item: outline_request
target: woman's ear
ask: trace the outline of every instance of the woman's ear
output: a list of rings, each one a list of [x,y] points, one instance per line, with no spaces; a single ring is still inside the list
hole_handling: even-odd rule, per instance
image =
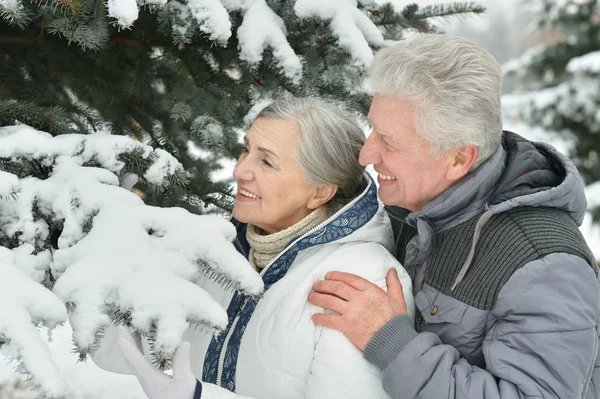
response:
[[[333,198],[336,193],[338,188],[336,185],[331,184],[329,185],[320,185],[316,186],[313,196],[309,201],[306,207],[310,209],[315,209],[323,205]]]

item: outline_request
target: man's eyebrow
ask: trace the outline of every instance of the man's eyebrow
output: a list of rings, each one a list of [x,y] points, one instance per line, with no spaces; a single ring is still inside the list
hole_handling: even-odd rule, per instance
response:
[[[382,136],[389,136],[389,134],[385,131],[380,129],[374,128],[375,131]]]
[[[376,127],[375,126],[370,117],[368,114],[367,119],[369,123],[375,131],[377,133],[383,136],[389,136],[389,134],[385,131]]]

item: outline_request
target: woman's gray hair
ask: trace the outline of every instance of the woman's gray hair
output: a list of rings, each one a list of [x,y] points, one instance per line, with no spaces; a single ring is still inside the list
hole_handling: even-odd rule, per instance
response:
[[[473,144],[479,146],[479,152],[472,171],[496,152],[501,143],[502,129],[500,94],[502,78],[501,69],[497,62],[490,54],[474,43],[464,39],[437,34],[418,34],[413,37],[378,52],[373,60],[370,73],[372,86],[375,93],[379,93],[411,101],[416,107],[415,121],[417,134],[427,140],[433,153],[440,157],[449,151],[464,145]]]
[[[365,168],[359,164],[358,159],[360,151],[365,140],[365,135],[356,115],[337,102],[331,100],[314,97],[299,98],[295,97],[287,97],[275,101],[259,112],[256,118],[266,118],[297,122],[299,130],[299,144],[294,156],[304,173],[305,179],[309,184],[322,185],[334,184],[338,187],[336,194],[326,205],[329,216],[343,207],[359,194]]]

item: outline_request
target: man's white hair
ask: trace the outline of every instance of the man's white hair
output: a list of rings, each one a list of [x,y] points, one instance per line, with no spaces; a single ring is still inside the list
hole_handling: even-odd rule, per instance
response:
[[[374,58],[370,72],[372,86],[375,93],[379,93],[410,101],[416,106],[415,122],[417,134],[427,140],[432,151],[439,157],[451,150],[464,145],[474,144],[480,148],[473,170],[495,153],[501,144],[502,129],[500,95],[502,76],[499,64],[489,53],[474,43],[464,39],[437,34],[418,34],[395,45],[379,51]]]

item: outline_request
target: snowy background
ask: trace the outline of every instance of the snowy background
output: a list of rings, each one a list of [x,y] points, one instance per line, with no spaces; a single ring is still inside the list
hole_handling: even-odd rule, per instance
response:
[[[531,32],[524,28],[527,23],[519,12],[518,2],[514,0],[496,1],[489,0],[479,2],[488,7],[488,12],[482,16],[476,16],[438,21],[450,35],[462,36],[476,41],[493,54],[501,64],[519,56],[533,44],[530,39]],[[55,330],[50,334],[45,330],[41,330],[44,341],[49,343],[51,354],[69,386],[68,399],[146,398],[137,381],[133,376],[114,374],[101,370],[90,361],[86,363],[77,363],[77,354],[72,352],[73,346],[70,327],[66,325]],[[0,357],[0,398],[23,399],[35,398],[37,394],[21,388],[30,384],[14,372],[15,365]],[[557,134],[521,124],[518,120],[505,120],[505,129],[513,131],[532,140],[549,142],[562,152],[567,153],[572,143]],[[598,225],[593,225],[588,214],[581,229],[596,257],[600,260],[600,230]],[[588,187],[586,192],[590,205],[600,205],[600,182]],[[233,169],[233,162],[221,161],[224,168],[212,177],[222,180],[229,178]],[[506,82],[504,90],[507,95],[506,99],[510,100],[511,82]],[[414,1],[395,1],[399,8]],[[420,3],[439,3],[439,1],[420,1]],[[198,157],[203,157],[202,153],[198,149]]]

